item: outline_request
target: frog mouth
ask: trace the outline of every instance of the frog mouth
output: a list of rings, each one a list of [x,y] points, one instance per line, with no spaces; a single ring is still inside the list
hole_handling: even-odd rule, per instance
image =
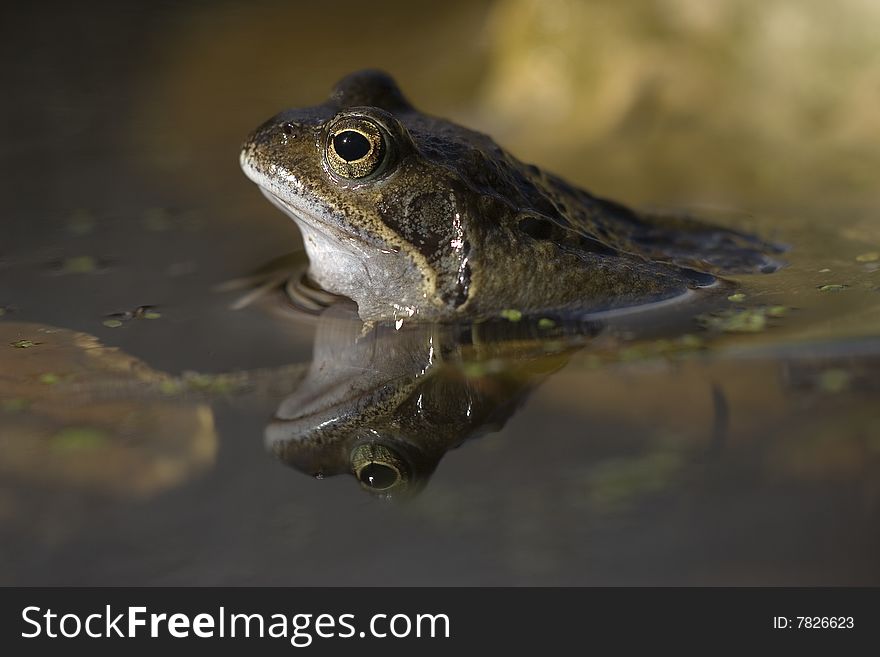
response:
[[[319,232],[328,238],[339,241],[343,239],[347,242],[357,244],[365,248],[374,249],[383,247],[370,243],[361,236],[336,224],[328,222],[319,216],[287,201],[264,187],[260,186],[260,190],[269,201],[300,224],[305,226],[310,230]]]
[[[328,233],[333,234],[340,232],[339,228],[320,218],[313,213],[307,212],[301,207],[296,206],[279,196],[263,187],[260,188],[261,193],[274,205],[297,221],[307,224],[311,228],[319,230],[323,233]]]

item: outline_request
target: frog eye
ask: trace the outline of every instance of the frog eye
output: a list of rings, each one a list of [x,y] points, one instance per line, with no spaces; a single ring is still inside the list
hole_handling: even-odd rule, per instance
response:
[[[348,117],[336,123],[329,132],[325,150],[327,164],[334,173],[344,178],[355,179],[363,178],[375,173],[381,168],[386,156],[386,141],[382,130],[375,122],[359,117]]]

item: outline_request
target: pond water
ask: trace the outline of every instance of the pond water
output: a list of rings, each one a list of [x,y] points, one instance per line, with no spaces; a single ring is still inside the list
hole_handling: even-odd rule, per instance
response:
[[[457,3],[429,21],[404,3],[389,3],[361,22],[346,20],[356,4],[178,4],[93,12],[18,10],[18,31],[3,42],[19,54],[7,69],[4,148],[0,160],[6,202],[0,253],[0,576],[2,584],[457,585],[725,584],[880,584],[880,227],[874,161],[821,143],[804,169],[783,142],[733,140],[698,120],[683,146],[681,125],[638,113],[603,135],[572,129],[578,145],[553,150],[544,115],[532,132],[494,111],[507,71],[497,60],[512,46],[498,36],[499,24],[514,22],[518,3]],[[392,70],[417,106],[487,131],[524,158],[552,168],[593,191],[646,207],[683,208],[787,244],[786,267],[775,274],[738,277],[739,293],[720,307],[700,302],[564,327],[505,321],[469,327],[407,326],[366,331],[345,303],[316,318],[291,314],[271,294],[242,309],[231,309],[242,292],[223,285],[301,247],[296,226],[268,204],[238,168],[238,148],[251,129],[283,107],[318,103],[338,76],[366,65]],[[388,38],[369,36],[378,24]]]

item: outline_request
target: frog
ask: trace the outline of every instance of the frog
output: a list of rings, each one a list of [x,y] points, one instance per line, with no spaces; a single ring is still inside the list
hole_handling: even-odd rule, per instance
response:
[[[326,101],[315,106],[283,110],[253,130],[241,148],[240,163],[244,172],[270,202],[294,220],[301,231],[309,262],[307,276],[317,289],[354,301],[363,322],[424,320],[431,322],[483,320],[505,314],[579,316],[651,306],[729,284],[725,276],[744,273],[769,273],[783,266],[776,257],[784,248],[755,236],[685,215],[642,212],[591,193],[538,166],[521,161],[487,135],[415,109],[388,72],[370,69],[349,74],[336,84]]]

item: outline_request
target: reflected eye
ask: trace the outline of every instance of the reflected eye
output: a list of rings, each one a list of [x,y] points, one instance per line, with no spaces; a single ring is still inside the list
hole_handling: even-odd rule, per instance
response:
[[[389,491],[406,484],[408,477],[408,467],[399,454],[387,446],[379,443],[363,443],[354,447],[350,456],[352,470],[363,487],[374,492]]]
[[[330,131],[326,147],[326,160],[331,170],[341,177],[353,179],[364,178],[380,170],[386,157],[386,142],[382,129],[373,121],[358,117],[346,117],[337,122]]]
[[[400,479],[400,475],[398,471],[388,465],[380,463],[370,463],[365,466],[357,473],[360,481],[363,485],[376,490],[384,490],[389,488],[396,484]]]

